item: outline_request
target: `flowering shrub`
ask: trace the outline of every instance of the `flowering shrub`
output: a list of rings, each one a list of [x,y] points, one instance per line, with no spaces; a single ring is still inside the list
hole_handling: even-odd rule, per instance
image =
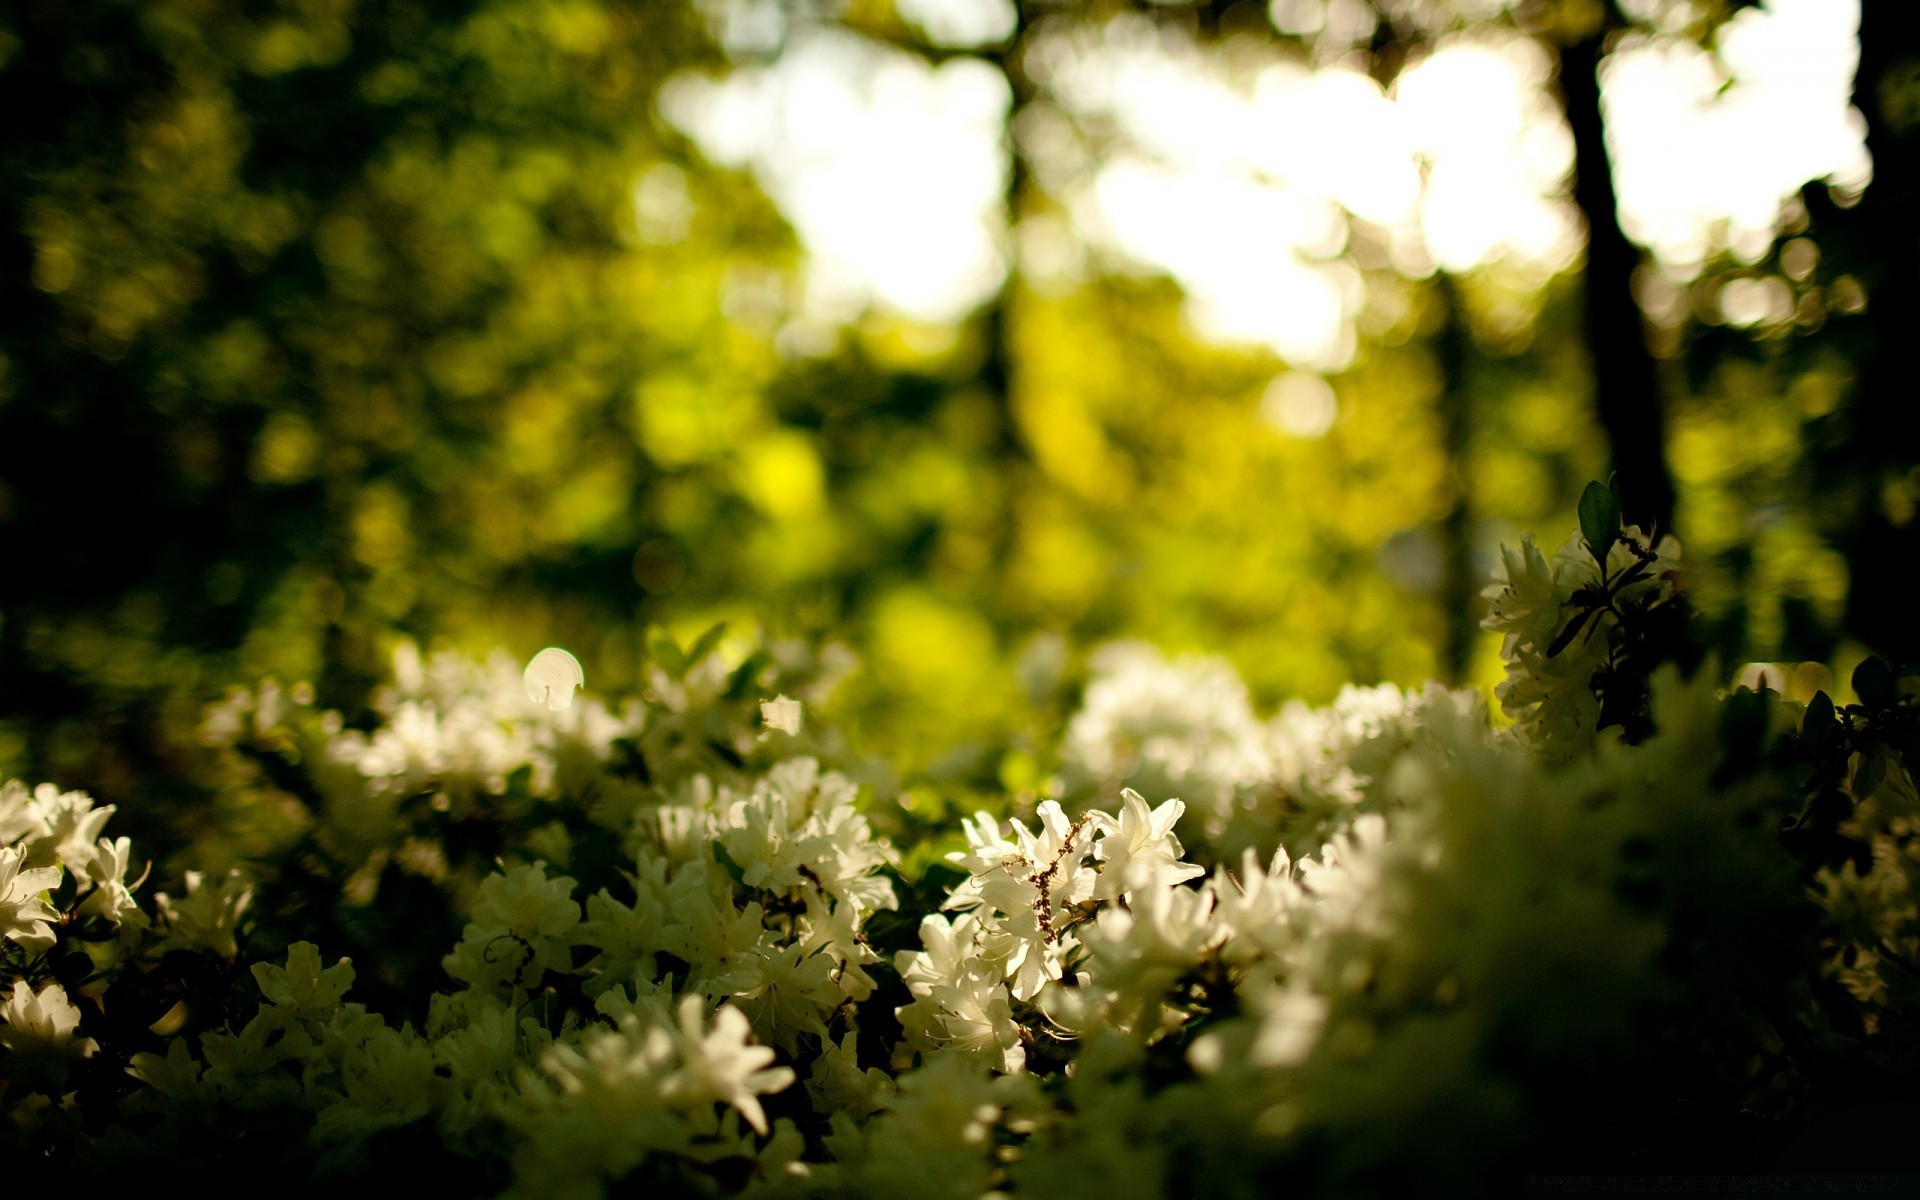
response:
[[[1487,597],[1508,665],[1496,719],[1477,693],[1352,687],[1323,710],[1292,704],[1263,721],[1230,668],[1126,645],[1101,651],[1039,803],[939,831],[944,857],[916,873],[884,835],[879,774],[808,718],[834,667],[781,646],[736,662],[704,642],[658,652],[644,697],[616,707],[585,691],[571,655],[548,649],[527,667],[401,650],[374,724],[350,729],[302,688],[240,690],[208,712],[204,735],[229,778],[220,819],[260,851],[152,889],[129,841],[105,834],[113,810],[49,784],[0,789],[0,1105],[10,1162],[75,1178],[141,1168],[216,1179],[243,1168],[317,1185],[405,1166],[454,1193],[595,1197],[622,1180],[695,1195],[1265,1195],[1282,1181],[1307,1190],[1491,1188],[1527,1165],[1670,1160],[1691,1145],[1766,1146],[1864,1079],[1898,1079],[1911,1064],[1920,932],[1920,802],[1908,758],[1920,720],[1920,680],[1871,659],[1855,677],[1858,705],[1722,690],[1688,649],[1677,544],[1642,536],[1590,492],[1579,534],[1550,560],[1529,542],[1508,549]]]

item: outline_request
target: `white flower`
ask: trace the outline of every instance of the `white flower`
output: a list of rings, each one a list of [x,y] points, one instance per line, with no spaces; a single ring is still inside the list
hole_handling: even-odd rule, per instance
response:
[[[1294,1065],[1304,1060],[1318,1042],[1328,1011],[1328,1002],[1324,997],[1303,987],[1263,988],[1257,986],[1251,989],[1252,1006],[1260,1015],[1260,1024],[1252,1049],[1253,1060],[1262,1066],[1277,1067]]]
[[[1135,893],[1128,908],[1111,907],[1102,911],[1086,941],[1091,960],[1081,973],[1093,1007],[1075,1004],[1049,1006],[1069,1025],[1086,1025],[1087,1012],[1098,1014],[1098,1023],[1130,1033],[1145,1042],[1185,1017],[1165,1003],[1168,992],[1215,947],[1225,932],[1210,918],[1215,900],[1211,887],[1156,886]]]
[[[538,986],[548,971],[567,971],[571,965],[571,934],[581,922],[581,906],[571,898],[576,881],[564,876],[548,878],[543,864],[535,863],[491,875],[482,883],[460,944],[441,961],[450,975],[476,989],[493,992],[503,989],[530,989]]]
[[[547,647],[538,652],[528,663],[523,674],[524,686],[529,699],[554,711],[566,709],[571,705],[573,692],[584,685],[584,673],[577,659],[570,652],[558,647]]]
[[[429,1112],[436,1081],[433,1047],[407,1029],[397,1031],[382,1024],[347,1048],[339,1066],[343,1100],[322,1110],[315,1119],[311,1137],[321,1144],[363,1139],[383,1130],[408,1124]]]
[[[730,996],[740,1012],[747,1014],[757,1035],[790,1054],[796,1053],[798,1034],[827,1035],[825,1020],[846,998],[834,976],[836,961],[826,953],[811,953],[799,942],[776,946],[762,945],[732,957],[726,972],[705,984],[708,994]]]
[[[793,1083],[795,1076],[789,1068],[771,1066],[777,1056],[771,1048],[753,1043],[748,1018],[730,1005],[717,1009],[710,1028],[703,1027],[701,1002],[696,996],[683,997],[677,1011],[677,1044],[681,1057],[681,1067],[668,1078],[664,1091],[669,1098],[689,1107],[722,1102],[738,1110],[755,1130],[765,1135],[769,1127],[757,1096],[782,1091]]]
[[[768,728],[794,736],[798,735],[803,721],[803,704],[799,701],[779,694],[775,699],[760,701],[760,709],[763,722]]]
[[[501,925],[524,937],[560,937],[571,931],[581,920],[581,907],[573,898],[574,880],[564,876],[548,877],[542,864],[520,865],[505,873],[495,873],[482,882],[479,897],[472,910],[473,922],[482,925]]]
[[[972,874],[947,899],[945,908],[979,912],[983,958],[1011,982],[1015,999],[1032,1000],[1049,981],[1062,977],[1064,957],[1072,943],[1063,929],[1074,910],[1093,901],[1098,877],[1087,861],[1093,848],[1093,814],[1072,823],[1057,802],[1047,801],[1038,806],[1039,833],[1030,832],[1017,818],[1009,822],[1012,838],[1003,837],[995,820],[983,812],[964,825],[971,850],[948,855]]]
[[[62,865],[82,884],[88,882],[87,873],[93,861],[94,844],[105,824],[115,811],[114,806],[95,807],[91,798],[82,792],[61,792],[52,784],[43,783],[35,789],[26,809],[28,823],[20,842],[27,851],[27,860],[35,867]]]
[[[856,786],[839,773],[821,773],[815,760],[802,757],[775,765],[744,799],[723,788],[713,823],[713,835],[738,869],[745,886],[783,894],[799,890],[811,892],[820,902],[830,895],[851,906],[858,917],[895,904],[890,882],[876,873],[895,857],[885,841],[875,838],[867,821],[855,808]]]
[[[9,780],[0,785],[0,846],[9,846],[18,841],[37,824],[30,791],[21,780]]]
[[[1292,866],[1284,850],[1277,851],[1264,871],[1253,849],[1244,853],[1241,871],[1237,878],[1222,867],[1216,869],[1213,885],[1217,901],[1214,919],[1224,934],[1221,955],[1230,962],[1243,962],[1275,952],[1293,939],[1296,915],[1309,900],[1293,877]]]
[[[863,1069],[859,1066],[857,1049],[858,1033],[850,1030],[837,1042],[824,1038],[821,1053],[806,1084],[806,1089],[816,1111],[825,1114],[844,1110],[863,1118],[886,1107],[894,1094],[894,1080],[887,1072],[873,1067]]]
[[[1507,655],[1517,643],[1544,643],[1553,636],[1564,597],[1555,573],[1529,533],[1519,545],[1504,544],[1500,547],[1501,561],[1493,570],[1493,583],[1481,592],[1489,605],[1488,613],[1481,627],[1507,635],[1502,652]]]
[[[1167,800],[1151,811],[1139,794],[1129,787],[1122,792],[1123,805],[1118,821],[1111,823],[1096,845],[1096,854],[1102,865],[1095,897],[1108,900],[1134,891],[1178,884],[1204,874],[1203,867],[1181,861],[1184,850],[1172,830],[1186,809],[1180,800]]]
[[[177,900],[166,893],[155,893],[155,905],[167,928],[162,947],[209,951],[232,960],[238,953],[236,932],[239,921],[251,905],[253,894],[252,884],[236,868],[215,882],[209,884],[200,872],[184,872],[186,895]]]
[[[0,847],[0,937],[20,943],[31,951],[44,950],[53,944],[55,936],[49,923],[60,916],[45,899],[44,893],[58,885],[62,874],[57,867],[24,868],[25,856],[14,847]]]
[[[923,949],[919,951],[899,951],[895,957],[896,971],[914,996],[928,995],[933,987],[954,982],[972,970],[977,960],[977,943],[978,921],[972,914],[964,915],[951,922],[944,915],[932,914],[923,918],[919,928]]]
[[[1265,779],[1271,768],[1261,726],[1252,713],[1244,684],[1228,662],[1212,658],[1185,658],[1170,662],[1149,645],[1129,642],[1104,646],[1092,657],[1093,678],[1066,734],[1061,754],[1068,767],[1089,776],[1104,789],[1126,783],[1155,795],[1179,795],[1209,813],[1221,813],[1231,805],[1238,789]]]
[[[1507,677],[1495,690],[1502,707],[1535,751],[1545,759],[1564,761],[1591,747],[1600,711],[1592,680],[1608,654],[1610,632],[1619,622],[1613,610],[1574,603],[1576,592],[1598,592],[1603,574],[1583,536],[1575,532],[1549,563],[1529,538],[1518,547],[1504,546],[1494,585],[1483,593],[1491,605],[1483,627],[1505,633],[1501,654],[1507,661]],[[1614,605],[1654,605],[1674,595],[1680,571],[1680,544],[1669,535],[1653,545],[1638,528],[1628,527],[1609,546],[1605,575]],[[1616,581],[1637,573],[1638,577],[1623,586]]]
[[[75,1037],[81,1013],[69,1000],[65,990],[59,983],[49,983],[36,994],[25,981],[16,981],[4,1005],[0,1005],[0,1046],[23,1058],[35,1059],[58,1058],[81,1058],[91,1056],[97,1047],[92,1039]]]
[[[912,1044],[926,1051],[953,1047],[965,1053],[986,1058],[998,1070],[1013,1072],[1024,1067],[1025,1055],[1018,1024],[1013,1019],[1010,995],[997,970],[989,974],[979,949],[980,918],[970,913],[950,922],[940,914],[924,917],[920,929],[923,951],[903,951],[896,955],[896,968],[915,1000],[895,1011]]]
[[[123,837],[116,840],[100,839],[94,850],[88,874],[94,889],[81,906],[82,911],[99,916],[115,924],[130,923],[136,928],[143,927],[146,920],[131,892],[144,881],[144,874],[130,884],[125,881],[132,859],[131,839]]]

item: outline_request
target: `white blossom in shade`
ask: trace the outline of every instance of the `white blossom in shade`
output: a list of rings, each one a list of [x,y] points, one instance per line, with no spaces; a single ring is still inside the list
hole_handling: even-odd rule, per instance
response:
[[[451,804],[481,794],[504,795],[511,775],[528,768],[527,792],[548,795],[554,787],[595,777],[603,787],[614,783],[598,773],[619,740],[637,733],[645,721],[646,707],[634,701],[615,713],[597,699],[585,698],[558,712],[529,697],[523,669],[501,652],[480,661],[448,651],[423,659],[416,647],[403,643],[394,653],[394,685],[376,691],[372,705],[384,718],[374,731],[340,730],[337,714],[328,714],[333,726],[321,755],[348,768],[364,781],[359,787],[329,787],[332,833],[359,841],[374,837],[394,820],[394,805],[405,797],[434,792]]]
[[[1523,643],[1547,644],[1556,630],[1562,598],[1552,569],[1530,533],[1518,544],[1504,544],[1500,547],[1501,561],[1493,568],[1492,583],[1481,592],[1488,603],[1488,612],[1481,627],[1504,634],[1502,654],[1510,653],[1515,645]]]
[[[836,961],[827,953],[810,953],[802,943],[790,942],[783,945],[759,945],[730,957],[726,971],[704,985],[710,995],[730,997],[733,1005],[750,1020],[756,1035],[791,1055],[797,1053],[797,1039],[802,1033],[826,1037],[826,1020],[846,998],[835,978]]]
[[[697,867],[676,872],[669,891],[672,922],[662,934],[666,951],[694,965],[719,972],[738,955],[755,952],[756,948],[775,939],[776,935],[764,926],[765,908],[756,900],[739,906],[723,875]]]
[[[21,780],[8,780],[0,784],[0,846],[11,846],[23,838],[37,824],[31,791]]]
[[[52,784],[43,783],[34,789],[26,808],[27,827],[18,840],[27,853],[27,861],[34,867],[63,866],[82,884],[89,882],[87,872],[93,860],[94,844],[105,824],[115,811],[113,806],[96,807],[90,797],[81,792],[62,792]]]
[[[1251,1008],[1258,1013],[1260,1021],[1251,1051],[1254,1061],[1262,1066],[1277,1067],[1291,1066],[1304,1060],[1313,1049],[1325,1024],[1329,1006],[1326,998],[1303,985],[1278,987],[1257,983],[1246,989]]]
[[[1385,785],[1394,765],[1415,747],[1431,744],[1435,725],[1467,721],[1482,735],[1487,729],[1485,702],[1476,690],[1453,691],[1432,682],[1421,690],[1405,692],[1390,683],[1371,687],[1345,686],[1331,705],[1315,708],[1296,701],[1285,704],[1269,725],[1274,787],[1286,799],[1283,819],[1274,806],[1241,812],[1246,825],[1280,818],[1279,842],[1295,856],[1311,853],[1359,813],[1387,808],[1393,803]],[[1258,836],[1235,843],[1273,845],[1272,840]]]
[[[20,943],[31,952],[39,952],[51,946],[55,938],[50,922],[58,919],[59,914],[46,900],[45,893],[59,884],[62,872],[56,867],[27,868],[25,856],[14,847],[0,847],[0,938]]]
[[[230,960],[238,954],[236,934],[239,921],[252,904],[253,885],[236,869],[210,883],[201,872],[189,871],[184,873],[185,894],[177,899],[167,893],[155,893],[154,900],[164,929],[163,948],[208,951]]]
[[[760,701],[760,709],[763,723],[769,728],[793,736],[798,736],[803,720],[803,705],[801,701],[781,695],[773,699]]]
[[[1100,869],[1095,898],[1107,901],[1128,893],[1174,885],[1204,875],[1204,867],[1182,861],[1183,849],[1173,830],[1186,808],[1180,800],[1169,800],[1150,810],[1141,795],[1129,787],[1122,792],[1122,809],[1116,822],[1102,818],[1103,832],[1095,847]]]
[[[857,1051],[858,1033],[850,1029],[839,1041],[824,1039],[821,1051],[806,1082],[806,1090],[816,1111],[823,1114],[846,1112],[857,1118],[865,1118],[887,1107],[895,1092],[894,1077],[876,1067],[860,1068]]]
[[[983,1197],[1006,1192],[995,1185],[1004,1178],[995,1129],[1027,1129],[1048,1110],[1037,1080],[1026,1074],[991,1075],[982,1062],[959,1055],[940,1054],[931,1058],[922,1068],[901,1074],[897,1093],[887,1109],[862,1129],[843,1117],[835,1119],[828,1145],[847,1182],[853,1185],[852,1194],[877,1197]],[[1107,1196],[1112,1175],[1085,1169],[1075,1178],[1084,1191]],[[1083,1194],[1082,1190],[1063,1188],[1033,1194],[1068,1197]]]
[[[793,1083],[795,1076],[791,1069],[774,1065],[775,1051],[752,1042],[749,1020],[737,1009],[723,1005],[715,1013],[710,1027],[704,1024],[700,999],[691,996],[681,999],[676,1014],[680,1067],[668,1079],[664,1094],[677,1103],[691,1107],[721,1103],[736,1109],[756,1131],[765,1134],[769,1128],[758,1096],[782,1091]]]
[[[835,963],[835,978],[845,997],[856,1002],[866,1001],[878,984],[864,968],[881,960],[859,931],[861,913],[851,904],[843,901],[830,905],[812,905],[801,924],[805,934],[804,945],[807,953],[824,953]]]
[[[1391,861],[1387,818],[1376,812],[1360,816],[1324,846],[1317,855],[1301,860],[1298,870],[1299,883],[1315,904],[1315,921],[1329,927],[1372,934],[1385,932],[1377,927],[1375,908]]]
[[[1240,873],[1232,874],[1222,865],[1216,869],[1212,883],[1216,901],[1214,920],[1222,932],[1221,954],[1229,963],[1243,963],[1278,953],[1299,936],[1298,920],[1309,899],[1293,876],[1292,864],[1284,850],[1277,850],[1264,870],[1254,850],[1244,852]]]
[[[925,1052],[953,1049],[967,1055],[985,1058],[997,1071],[1018,1071],[1024,1066],[1025,1052],[1012,1008],[1012,998],[997,969],[986,966],[980,951],[981,920],[970,912],[952,921],[938,914],[926,916],[919,927],[923,950],[897,953],[896,968],[914,1000],[895,1011],[912,1045]]]
[[[430,1111],[437,1083],[432,1045],[406,1028],[396,1030],[381,1023],[344,1048],[340,1061],[341,1099],[318,1112],[310,1136],[318,1144],[360,1141],[380,1131],[411,1123]]]
[[[461,1018],[452,1018],[451,997],[436,996],[435,1014],[429,1021],[430,1031],[437,1034],[432,1047],[436,1066],[444,1070],[450,1081],[441,1127],[462,1135],[484,1126],[510,1100],[512,1074],[524,1056],[535,1060],[551,1043],[551,1037],[537,1021],[518,1020],[513,1009],[501,1004],[480,1005]]]
[[[459,945],[442,962],[450,975],[476,989],[495,993],[537,987],[548,971],[566,971],[571,965],[572,932],[581,922],[581,907],[572,897],[575,881],[564,876],[548,878],[544,864],[527,864],[488,877],[481,886]]]
[[[1166,1012],[1165,998],[1175,984],[1218,944],[1223,931],[1211,918],[1215,898],[1211,889],[1162,885],[1136,890],[1127,907],[1114,906],[1103,909],[1085,940],[1091,959],[1086,973],[1107,1024],[1147,1041],[1183,1018]]]
[[[497,1110],[499,1118],[523,1136],[514,1162],[518,1193],[526,1195],[591,1196],[602,1194],[606,1183],[629,1174],[649,1153],[685,1150],[693,1138],[685,1115],[669,1103],[664,1091],[676,1057],[676,1037],[658,1018],[628,1013],[611,1028],[600,1024],[548,1046],[538,1056],[538,1071],[517,1071],[518,1095]]]
[[[895,1011],[910,1046],[935,1058],[950,1052],[962,1057],[979,1059],[997,1071],[1011,1073],[1023,1070],[1026,1059],[1020,1026],[1014,1017],[1011,998],[1005,984],[970,973],[950,983],[936,985],[909,1004]]]
[[[588,994],[597,995],[613,987],[654,976],[656,954],[664,948],[667,917],[666,862],[651,856],[643,856],[630,880],[636,892],[635,902],[629,907],[603,889],[585,901],[585,916],[572,939],[573,943],[599,952],[586,965]]]
[[[63,986],[57,983],[49,983],[36,992],[24,981],[16,981],[4,1004],[0,1004],[0,1046],[23,1059],[53,1059],[90,1057],[97,1047],[93,1039],[76,1037],[81,1012],[71,1003]]]
[[[957,980],[976,967],[979,921],[971,914],[963,915],[951,921],[941,914],[930,914],[922,919],[919,929],[922,951],[899,951],[895,957],[896,970],[911,993],[918,996],[927,994],[933,987]]]
[[[1581,606],[1574,603],[1576,592],[1599,590],[1603,574],[1582,534],[1575,532],[1549,562],[1528,538],[1516,547],[1503,547],[1493,584],[1483,592],[1491,606],[1482,626],[1503,634],[1502,656],[1507,660],[1507,676],[1494,690],[1503,710],[1538,755],[1550,761],[1564,761],[1592,746],[1600,708],[1591,681],[1605,661],[1616,614],[1604,608],[1594,614],[1569,641],[1559,642],[1572,623],[1583,619]],[[1615,606],[1658,604],[1671,598],[1679,585],[1681,547],[1670,535],[1653,544],[1639,528],[1628,527],[1609,545],[1605,575]],[[1624,577],[1634,580],[1623,587],[1616,582]]]
[[[1070,722],[1061,751],[1069,771],[1089,777],[1102,790],[1127,784],[1149,795],[1178,796],[1210,815],[1229,809],[1239,789],[1264,780],[1270,771],[1265,734],[1252,712],[1244,684],[1227,662],[1212,658],[1167,659],[1145,643],[1124,642],[1101,647],[1092,657],[1093,677],[1086,690],[1081,709]]]
[[[81,905],[81,911],[101,917],[113,923],[144,927],[147,919],[131,893],[145,880],[145,873],[130,883],[126,881],[133,854],[130,838],[123,837],[113,840],[101,838],[96,845],[88,870],[93,889]]]
[[[503,873],[494,873],[483,882],[471,916],[477,924],[503,926],[524,937],[560,937],[571,931],[581,920],[581,907],[573,898],[574,880],[564,876],[548,877],[543,864],[527,864]]]
[[[779,763],[743,797],[725,788],[716,801],[713,836],[741,872],[745,886],[784,894],[802,890],[823,904],[829,896],[851,906],[861,916],[896,904],[890,882],[877,872],[895,858],[889,844],[874,836],[866,819],[855,809],[856,788],[850,780],[836,773],[820,771],[816,761],[807,757]]]
[[[547,647],[538,652],[528,663],[523,674],[524,685],[529,699],[554,711],[564,710],[572,704],[573,691],[584,686],[584,673],[578,661],[570,652],[558,647]]]

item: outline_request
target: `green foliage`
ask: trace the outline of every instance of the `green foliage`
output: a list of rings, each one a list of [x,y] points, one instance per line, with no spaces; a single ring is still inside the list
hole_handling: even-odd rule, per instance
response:
[[[1597,1162],[1785,1169],[1841,1165],[1820,1152],[1823,1121],[1906,1081],[1916,1058],[1915,753],[1920,677],[1866,686],[1859,705],[1793,704],[1641,655],[1607,668],[1639,671],[1646,727],[1630,739],[1571,721],[1600,679],[1546,674],[1528,636],[1508,641],[1509,694],[1546,697],[1516,730],[1495,729],[1474,692],[1350,690],[1331,708],[1253,718],[1243,686],[1220,662],[1168,662],[1137,646],[1104,650],[1057,747],[1047,797],[1010,797],[1015,816],[904,820],[902,798],[855,781],[883,777],[818,722],[772,706],[826,702],[832,666],[786,649],[779,664],[715,638],[659,656],[642,698],[612,706],[591,693],[556,710],[536,669],[402,650],[368,728],[266,683],[209,711],[204,729],[231,815],[276,802],[296,818],[236,872],[197,871],[146,900],[128,842],[97,837],[112,811],[50,786],[0,788],[0,1132],[18,1176],[104,1181],[135,1170],[212,1181],[268,1169],[295,1195],[409,1173],[465,1194],[597,1196],[635,1185],[708,1196],[1109,1195],[1265,1194],[1280,1184],[1326,1196],[1433,1186],[1480,1195],[1528,1171]],[[1531,545],[1509,549],[1495,627],[1562,628],[1603,570],[1576,533],[1547,595],[1531,589]],[[1620,589],[1676,604],[1676,548],[1664,541],[1660,569]],[[1625,527],[1607,557],[1632,572],[1647,536]],[[1148,799],[1132,787],[1178,779],[1194,800]]]

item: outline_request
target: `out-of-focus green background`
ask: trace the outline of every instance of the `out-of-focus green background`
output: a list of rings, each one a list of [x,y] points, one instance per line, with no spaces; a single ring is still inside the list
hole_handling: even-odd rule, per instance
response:
[[[1863,193],[1809,181],[1757,253],[1714,244],[1676,281],[1621,231],[1596,71],[1632,39],[1714,55],[1740,4],[1582,1],[987,4],[1004,24],[973,44],[941,27],[937,3],[633,0],[23,0],[0,16],[0,775],[55,779],[138,809],[193,793],[198,711],[231,684],[267,674],[314,683],[325,701],[357,714],[398,638],[477,649],[571,647],[597,690],[633,686],[653,628],[686,638],[710,624],[845,642],[860,658],[838,712],[865,749],[986,789],[1017,761],[1019,730],[1087,646],[1120,635],[1229,656],[1264,700],[1329,697],[1345,681],[1487,680],[1494,672],[1475,594],[1498,540],[1532,529],[1557,542],[1582,483],[1618,468],[1632,507],[1677,529],[1727,660],[1831,661],[1912,638],[1894,583],[1913,559],[1920,456],[1905,424],[1916,265],[1912,150],[1920,73],[1894,0],[1866,0],[1853,95],[1873,173]],[[1056,51],[1118,29],[1232,72],[1250,62],[1346,71],[1383,88],[1440,48],[1478,37],[1530,43],[1572,161],[1557,190],[1580,242],[1563,269],[1528,274],[1496,258],[1454,269],[1409,268],[1358,215],[1322,256],[1363,289],[1350,355],[1315,373],[1255,344],[1202,336],[1176,279],[1104,252],[1044,273],[1026,248],[1077,220],[1063,163],[1114,153],[1115,130],[1086,117],[1069,140]],[[1007,112],[998,214],[1005,280],[951,320],[901,315],[887,305],[809,316],[806,247],[759,171],[695,140],[662,97],[777,64],[788,46],[827,30],[930,72],[962,61],[1003,78]]]

